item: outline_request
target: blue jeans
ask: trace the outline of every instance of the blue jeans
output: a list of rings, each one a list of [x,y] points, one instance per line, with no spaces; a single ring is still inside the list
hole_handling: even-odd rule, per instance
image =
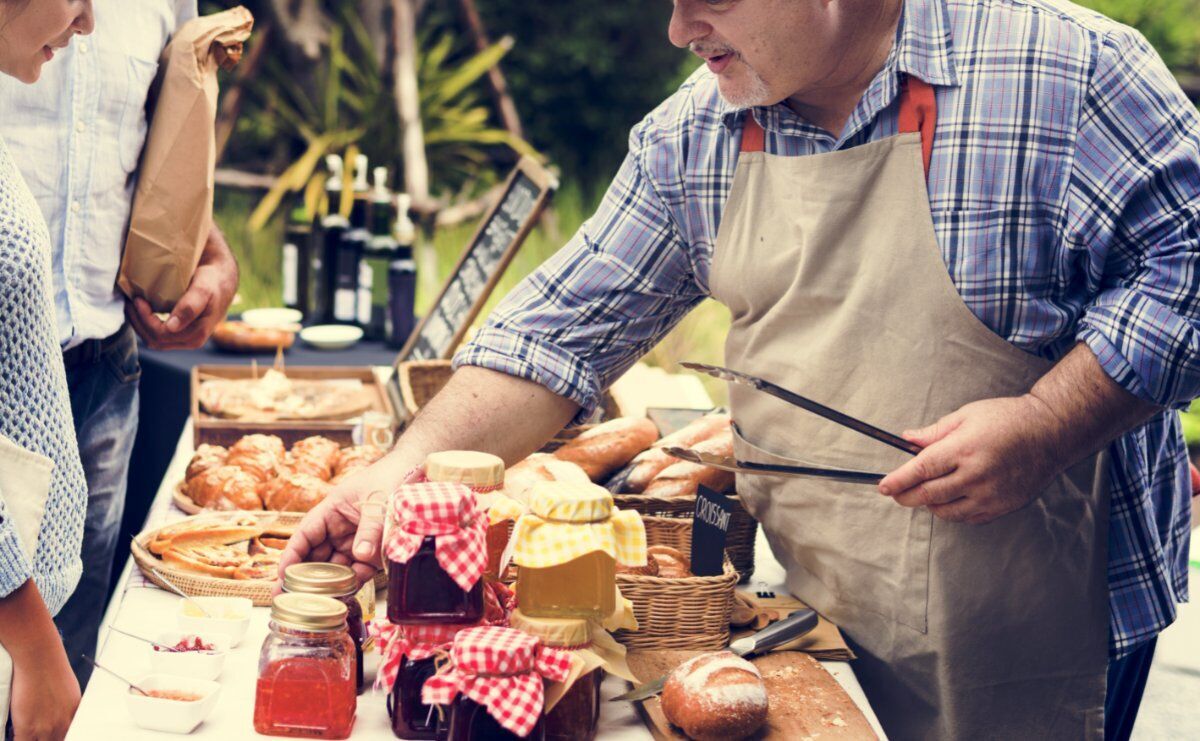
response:
[[[137,427],[138,383],[141,374],[135,333],[126,325],[101,352],[67,369],[73,419],[89,493],[82,550],[82,575],[78,586],[55,620],[63,637],[69,660],[81,686],[86,687],[92,668],[80,657],[84,654],[94,657],[99,626],[108,603],[110,577],[124,508],[128,467]]]

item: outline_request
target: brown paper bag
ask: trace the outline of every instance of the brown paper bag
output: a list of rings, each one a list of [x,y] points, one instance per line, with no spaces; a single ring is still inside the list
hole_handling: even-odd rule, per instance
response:
[[[214,187],[215,152],[215,123],[218,99],[217,68],[231,69],[238,61],[253,24],[252,14],[241,6],[189,21],[178,30],[166,50],[162,84],[152,118],[133,203],[131,221],[118,278],[119,288],[130,298],[142,296],[156,312],[170,312],[189,285],[211,230]]]

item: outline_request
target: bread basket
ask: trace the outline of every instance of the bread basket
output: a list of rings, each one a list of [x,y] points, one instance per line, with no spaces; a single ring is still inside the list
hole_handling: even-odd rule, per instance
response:
[[[718,576],[673,578],[642,575],[618,574],[616,578],[622,595],[632,601],[639,626],[637,631],[616,631],[613,636],[631,650],[718,650],[728,646],[735,585],[738,580],[738,573],[726,555],[723,574]],[[662,545],[672,547],[690,557],[692,522],[679,518],[643,517],[648,545]]]
[[[759,524],[745,508],[738,496],[734,495],[730,497],[733,506],[726,542],[726,552],[739,576],[739,582],[747,582],[755,569],[755,544]],[[667,498],[634,494],[616,494],[613,499],[617,507],[637,511],[645,518],[662,518],[684,520],[690,523],[696,507],[696,497]],[[681,547],[669,544],[682,551]],[[690,547],[690,527],[688,535]]]
[[[276,580],[272,579],[245,580],[225,578],[196,573],[177,568],[165,562],[149,551],[148,546],[158,532],[166,528],[176,526],[189,519],[202,518],[206,520],[238,519],[252,516],[261,522],[290,526],[298,525],[305,513],[236,511],[232,512],[209,512],[144,531],[135,536],[131,545],[131,552],[135,563],[148,580],[165,589],[171,589],[161,577],[165,577],[176,587],[189,596],[228,596],[249,598],[255,606],[270,606]],[[374,580],[376,590],[382,589],[387,583],[381,571]]]

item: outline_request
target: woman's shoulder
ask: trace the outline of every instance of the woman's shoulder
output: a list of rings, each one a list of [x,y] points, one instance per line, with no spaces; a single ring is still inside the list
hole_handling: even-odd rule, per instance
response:
[[[0,139],[0,260],[12,256],[14,247],[20,248],[18,254],[29,255],[29,245],[43,245],[48,239],[44,219],[36,203],[1,136]]]

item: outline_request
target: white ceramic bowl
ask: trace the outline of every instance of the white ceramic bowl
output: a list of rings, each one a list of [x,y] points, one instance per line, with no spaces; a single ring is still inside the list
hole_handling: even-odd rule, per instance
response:
[[[348,325],[317,325],[302,329],[299,334],[301,339],[307,343],[319,349],[326,350],[342,350],[350,347],[362,338],[364,332],[361,328]]]
[[[193,702],[143,696],[130,688],[127,695],[127,706],[135,724],[140,727],[152,730],[186,734],[191,732],[206,719],[216,705],[221,687],[214,681],[160,674],[152,674],[137,680],[138,686],[148,691],[161,690],[187,692],[201,697]]]
[[[247,310],[241,314],[241,321],[252,327],[270,329],[290,326],[299,324],[303,318],[303,314],[299,310],[286,308],[259,308]]]
[[[231,597],[199,596],[190,598],[209,612],[214,617],[206,617],[186,600],[180,599],[177,608],[177,622],[181,631],[202,635],[222,634],[230,638],[230,647],[236,647],[248,629],[253,602],[248,598]]]
[[[157,643],[169,646],[176,646],[181,639],[187,639],[189,644],[198,635],[202,642],[213,646],[213,651],[173,651],[156,650],[154,646],[146,644],[145,648],[149,653],[152,670],[156,673],[210,680],[214,680],[221,674],[232,640],[229,635],[213,633],[207,635],[182,631],[170,631],[159,633],[154,639]]]

